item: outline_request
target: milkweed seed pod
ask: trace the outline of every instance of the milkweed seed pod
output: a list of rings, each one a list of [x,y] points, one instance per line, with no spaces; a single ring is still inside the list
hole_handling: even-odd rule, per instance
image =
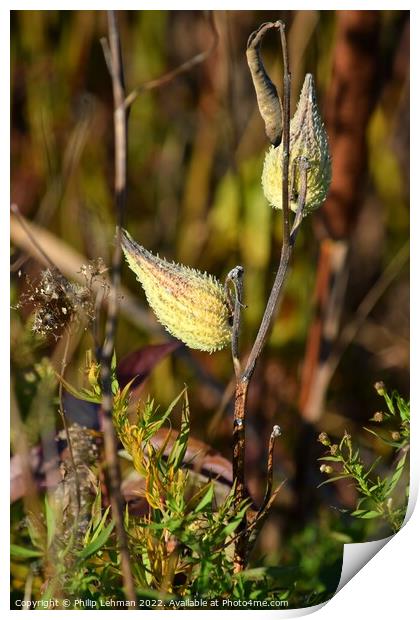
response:
[[[290,193],[290,208],[296,213],[300,188],[299,175],[299,162],[303,157],[308,163],[306,199],[303,214],[304,216],[321,206],[325,200],[328,192],[331,180],[331,161],[326,130],[322,121],[317,103],[313,75],[307,73],[302,89],[298,105],[290,126],[290,169],[289,173]],[[267,199],[274,208],[282,209],[282,147],[270,147],[265,158],[262,176],[262,182],[264,193]]]
[[[247,60],[256,93],[257,101],[260,113],[264,121],[266,134],[273,146],[279,146],[282,136],[282,106],[275,86],[271,81],[265,69],[261,55],[261,46],[262,40],[267,30],[277,27],[277,23],[275,24],[269,22],[261,25],[259,29],[251,34],[248,39],[246,53]]]
[[[158,320],[170,333],[191,348],[211,352],[221,349],[228,345],[231,339],[230,312],[227,297],[223,287],[214,277],[182,265],[171,263],[153,254],[135,242],[127,232],[122,230],[122,246],[128,265],[136,275],[145,292],[147,300]]]

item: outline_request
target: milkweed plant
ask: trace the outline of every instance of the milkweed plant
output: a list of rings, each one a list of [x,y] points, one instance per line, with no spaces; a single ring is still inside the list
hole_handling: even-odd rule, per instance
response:
[[[298,231],[305,219],[325,201],[331,181],[331,160],[327,134],[317,102],[315,78],[307,73],[293,116],[290,109],[290,75],[284,23],[265,23],[247,39],[246,57],[269,144],[261,173],[261,190],[283,224],[283,245],[275,280],[253,345],[246,359],[240,353],[241,314],[246,311],[244,292],[247,276],[240,265],[231,268],[224,282],[214,276],[162,258],[133,239],[129,231],[121,228],[119,240],[125,261],[135,275],[156,318],[170,334],[190,348],[212,353],[231,347],[235,383],[234,410],[232,429],[232,456],[233,478],[229,486],[196,471],[189,455],[190,409],[186,387],[164,411],[151,399],[136,403],[133,399],[134,380],[120,386],[115,353],[111,363],[112,421],[119,444],[118,456],[125,485],[137,489],[123,507],[123,526],[135,595],[150,607],[179,608],[194,596],[206,600],[287,600],[302,604],[298,566],[249,566],[250,553],[282,485],[273,491],[273,449],[282,432],[277,424],[270,437],[266,495],[260,507],[250,497],[245,478],[247,392],[278,305]],[[69,421],[65,437],[69,447],[62,459],[60,484],[47,492],[39,512],[30,509],[19,531],[13,531],[12,560],[13,588],[25,591],[30,600],[44,601],[66,597],[76,609],[78,599],[91,600],[91,608],[100,608],[111,597],[132,605],[122,584],[122,549],[105,484],[100,435]],[[349,434],[336,442],[324,433],[318,438],[327,451],[322,457],[321,472],[328,480],[346,479],[356,485],[359,501],[351,516],[355,519],[379,519],[388,522],[394,532],[400,527],[405,513],[405,502],[395,494],[404,471],[409,441],[409,409],[404,400],[379,386],[378,391],[386,399],[387,411],[372,417],[377,426],[396,420],[399,428],[384,436],[370,429],[396,451],[391,478],[373,474],[380,463],[365,465]],[[99,408],[104,399],[100,360],[90,353],[86,359],[84,387],[72,387],[59,372],[55,379],[72,397]],[[283,63],[283,95],[281,99],[264,66],[261,50],[263,39],[271,30],[280,34]],[[77,304],[77,290],[58,277],[63,318],[68,316],[68,299]],[[53,328],[44,321],[52,314],[43,306],[42,311],[38,308],[33,329],[43,336]],[[87,291],[78,305],[88,307],[90,322],[95,309]],[[171,414],[180,408],[181,418],[179,429],[171,429]],[[54,277],[48,270],[48,292]]]

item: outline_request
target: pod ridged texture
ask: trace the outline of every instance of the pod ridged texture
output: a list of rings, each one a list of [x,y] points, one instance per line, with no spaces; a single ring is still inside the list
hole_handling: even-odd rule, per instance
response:
[[[231,339],[230,312],[227,298],[224,288],[218,280],[212,276],[194,269],[168,261],[156,256],[134,241],[127,231],[122,230],[122,248],[127,262],[145,291],[146,297],[158,320],[168,332],[191,348],[209,352],[213,352],[227,346]]]
[[[307,188],[305,204],[303,214],[306,215],[321,206],[325,200],[328,192],[331,180],[331,160],[326,130],[320,114],[316,98],[313,76],[307,73],[302,89],[298,105],[290,126],[290,169],[289,174],[290,184],[290,207],[293,211],[297,210],[300,185],[299,180],[299,160],[304,157],[309,165],[307,176]],[[262,183],[265,196],[271,205],[275,208],[282,209],[282,146],[276,148],[272,146],[267,152],[264,163],[262,178]]]

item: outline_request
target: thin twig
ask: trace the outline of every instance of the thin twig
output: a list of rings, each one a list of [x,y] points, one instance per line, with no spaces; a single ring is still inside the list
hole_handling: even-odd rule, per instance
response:
[[[124,587],[127,600],[136,602],[136,594],[129,553],[127,535],[124,525],[124,505],[121,490],[121,474],[118,458],[118,444],[113,422],[113,401],[111,365],[114,347],[119,306],[119,294],[121,275],[121,230],[124,214],[126,198],[127,133],[127,118],[125,104],[125,87],[119,35],[115,12],[108,10],[108,24],[110,56],[106,61],[110,63],[114,105],[115,192],[117,227],[116,238],[112,262],[111,285],[108,301],[108,311],[105,332],[105,337],[101,357],[102,407],[105,457],[111,506],[116,529]]]
[[[71,465],[73,469],[76,495],[76,505],[77,511],[76,511],[74,527],[76,530],[81,507],[80,481],[74,457],[73,447],[63,404],[63,383],[61,379],[59,382],[59,412],[65,433],[68,448],[69,452]],[[65,345],[61,365],[61,377],[64,378],[67,362],[70,339],[70,331],[67,331]]]
[[[234,366],[236,376],[239,380],[241,370],[239,356],[239,336],[240,326],[241,310],[243,306],[242,300],[243,298],[243,278],[244,270],[242,266],[237,266],[228,273],[226,280],[225,288],[228,289],[228,284],[231,283],[233,284],[235,296],[233,302],[232,315],[233,313],[232,335],[231,344],[233,364]],[[227,299],[230,299],[229,294]]]
[[[266,490],[265,495],[257,516],[263,513],[270,499],[272,493],[273,477],[273,467],[274,449],[275,441],[281,434],[281,429],[279,425],[275,425],[270,435],[269,444],[267,464],[267,469]]]
[[[15,203],[10,206],[11,213],[15,215],[19,222],[22,228],[33,245],[41,255],[46,264],[52,269],[56,269],[54,264],[49,257],[42,248],[33,234],[25,219],[22,215],[19,208]],[[23,263],[19,260],[15,264],[11,266],[11,270],[15,271],[21,267]]]
[[[125,99],[125,107],[128,109],[139,95],[144,92],[159,88],[165,85],[180,75],[189,71],[195,66],[202,63],[213,53],[217,46],[219,41],[219,35],[214,22],[214,17],[211,11],[209,20],[213,37],[212,42],[208,49],[197,54],[177,67],[158,78],[150,80],[142,84],[131,92]]]

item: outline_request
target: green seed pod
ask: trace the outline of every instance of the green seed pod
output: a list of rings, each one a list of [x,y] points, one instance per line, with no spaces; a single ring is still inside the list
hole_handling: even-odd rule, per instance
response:
[[[261,55],[261,46],[262,40],[267,30],[277,27],[277,23],[268,22],[261,25],[259,29],[251,34],[248,39],[246,53],[247,60],[256,93],[257,101],[260,113],[265,124],[265,128],[266,134],[272,145],[277,146],[280,144],[282,136],[282,106],[275,86],[271,81],[265,69]]]
[[[295,213],[297,209],[300,186],[299,177],[299,162],[304,158],[308,164],[306,200],[303,212],[304,216],[321,206],[325,200],[328,192],[331,180],[331,161],[326,130],[322,121],[316,99],[313,76],[307,73],[302,89],[298,105],[290,126],[290,166],[289,177],[290,207]],[[266,154],[263,170],[262,179],[263,190],[267,199],[274,208],[282,209],[282,147],[271,147]]]
[[[122,246],[128,265],[135,273],[145,292],[148,302],[160,323],[174,336],[191,348],[211,352],[223,348],[229,344],[231,338],[230,313],[227,297],[223,287],[214,277],[182,265],[171,263],[153,254],[135,242],[127,232],[122,230]]]

